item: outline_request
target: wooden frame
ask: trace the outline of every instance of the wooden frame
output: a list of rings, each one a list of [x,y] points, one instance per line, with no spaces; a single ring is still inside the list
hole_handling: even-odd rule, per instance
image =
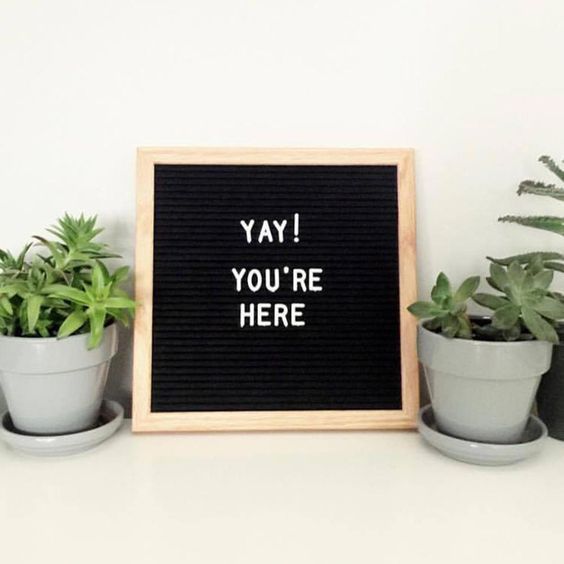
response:
[[[137,200],[136,277],[135,290],[138,307],[135,323],[133,402],[133,432],[194,431],[299,430],[356,429],[406,429],[414,427],[419,401],[419,381],[416,348],[416,320],[406,311],[406,306],[416,299],[415,209],[413,154],[412,149],[294,149],[164,148],[139,148],[137,155]],[[402,410],[247,411],[239,412],[151,412],[152,320],[154,197],[154,168],[155,164],[349,165],[396,165],[398,169],[398,221],[402,387]]]

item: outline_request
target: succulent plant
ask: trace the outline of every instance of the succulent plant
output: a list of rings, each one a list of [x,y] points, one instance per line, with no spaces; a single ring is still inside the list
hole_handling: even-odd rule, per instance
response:
[[[95,240],[102,230],[96,227],[96,217],[72,217],[67,214],[53,227],[47,230],[57,237],[53,241],[39,236],[34,237],[40,252],[29,260],[30,243],[16,256],[7,251],[0,250],[0,334],[12,336],[64,337],[77,333],[90,333],[88,348],[94,348],[101,343],[104,326],[115,320],[127,325],[135,310],[135,303],[120,286],[128,275],[129,267],[121,267],[111,274],[102,260],[119,256],[109,251],[107,245]]]
[[[556,216],[523,216],[508,215],[499,217],[498,221],[512,223],[548,231],[564,236],[564,217]],[[522,264],[528,264],[533,256],[540,255],[546,268],[557,271],[564,272],[564,254],[555,252],[533,252],[502,258],[496,258],[488,257],[488,259],[498,264],[509,266],[514,260]],[[517,193],[518,195],[529,194],[549,197],[564,202],[564,186],[531,180],[525,180],[520,183]],[[562,182],[564,182],[564,169],[549,156],[540,156],[539,161]]]
[[[490,264],[490,275],[487,279],[489,285],[501,294],[476,293],[480,280],[479,276],[473,276],[465,280],[456,292],[452,291],[449,280],[444,273],[440,273],[431,294],[432,302],[419,301],[409,306],[408,310],[419,319],[425,320],[424,327],[432,331],[439,332],[449,338],[458,338],[509,341],[536,339],[555,343],[559,341],[555,326],[557,321],[564,320],[564,304],[561,300],[561,296],[550,290],[554,272],[546,268],[540,255],[532,256],[527,267],[520,265],[518,261],[514,261],[507,267],[494,263]],[[467,311],[469,299],[492,311],[491,319],[478,320],[469,316]]]
[[[493,263],[490,266],[490,275],[487,279],[490,286],[503,294],[477,293],[472,297],[476,303],[493,311],[491,324],[483,326],[476,326],[475,331],[479,336],[500,340],[510,341],[535,338],[557,344],[559,340],[555,327],[556,321],[564,319],[564,304],[559,301],[549,289],[553,279],[554,272],[543,267],[542,258],[537,254],[525,269],[516,260],[506,267]]]
[[[474,276],[467,278],[454,293],[451,289],[451,284],[447,276],[441,272],[438,276],[431,293],[432,302],[424,301],[418,301],[408,307],[408,311],[420,319],[428,319],[426,326],[429,330],[438,331],[450,338],[458,337],[468,339],[472,338],[472,326],[467,313],[467,302],[474,294],[480,283],[480,276]]]

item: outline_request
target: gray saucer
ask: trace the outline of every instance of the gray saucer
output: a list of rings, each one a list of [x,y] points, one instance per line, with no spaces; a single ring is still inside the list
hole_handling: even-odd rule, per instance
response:
[[[435,423],[431,405],[427,405],[420,410],[418,418],[418,431],[427,442],[447,456],[467,463],[493,466],[511,464],[530,457],[534,455],[540,451],[547,436],[547,429],[545,425],[538,417],[531,415],[528,422],[521,441],[514,444],[497,444],[478,442],[456,438],[438,431]]]
[[[60,456],[78,453],[89,449],[104,441],[116,432],[122,424],[124,415],[123,407],[117,401],[104,400],[101,407],[99,419],[95,427],[81,432],[59,435],[30,435],[17,430],[12,423],[9,413],[5,412],[1,417],[0,436],[8,445],[17,450],[36,456]]]

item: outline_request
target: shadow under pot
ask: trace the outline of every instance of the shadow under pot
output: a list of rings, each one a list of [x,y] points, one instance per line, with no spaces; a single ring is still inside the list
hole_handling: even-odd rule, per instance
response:
[[[426,329],[422,324],[418,325],[418,355],[424,369],[436,423],[440,431],[461,439],[500,444],[509,444],[519,442],[526,426],[542,374],[551,366],[552,344],[542,341],[501,342],[460,339],[450,339]]]
[[[543,377],[537,393],[537,407],[539,416],[546,425],[550,436],[560,440],[564,440],[564,325],[560,325],[557,329],[561,343],[554,346],[551,366],[549,370]]]
[[[87,429],[96,423],[102,402],[111,358],[116,354],[118,341],[116,324],[105,327],[103,339],[99,347],[91,350],[87,349],[88,334],[75,335],[61,339],[53,338],[33,338],[0,336],[0,381],[14,426],[20,431],[31,434],[50,435],[78,432]]]

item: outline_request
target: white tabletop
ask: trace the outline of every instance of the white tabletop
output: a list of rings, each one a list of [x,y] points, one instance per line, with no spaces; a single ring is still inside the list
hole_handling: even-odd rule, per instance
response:
[[[93,451],[65,458],[49,459],[32,458],[0,446],[0,557],[11,564],[124,562],[160,564],[176,562],[200,564],[345,563],[381,563],[516,564],[528,562],[559,563],[564,562],[564,443],[549,439],[543,452],[536,458],[513,466],[492,468],[467,465],[446,458],[425,445],[415,432],[371,432],[178,435],[131,435],[128,422],[117,435]]]

